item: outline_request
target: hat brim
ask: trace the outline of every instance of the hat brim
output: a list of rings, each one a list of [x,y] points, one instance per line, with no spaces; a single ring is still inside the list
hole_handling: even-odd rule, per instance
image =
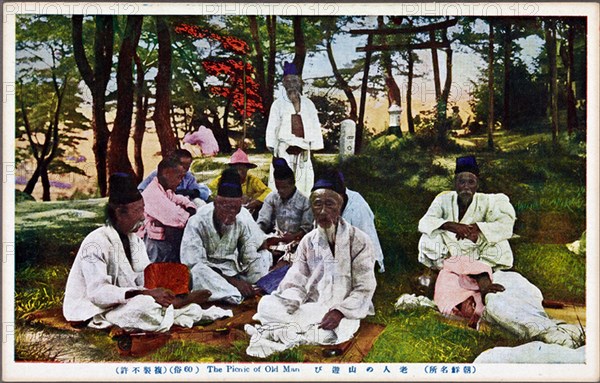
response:
[[[252,169],[252,168],[256,168],[257,166],[256,164],[250,163],[241,162],[238,162],[234,163],[230,163],[230,165],[244,165],[249,168]]]

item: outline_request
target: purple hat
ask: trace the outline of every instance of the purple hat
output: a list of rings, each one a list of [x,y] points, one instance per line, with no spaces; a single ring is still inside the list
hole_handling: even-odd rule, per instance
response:
[[[336,192],[342,196],[346,196],[346,189],[344,179],[342,173],[334,169],[327,169],[316,181],[311,191],[312,192],[318,189],[328,189],[332,190]]]
[[[298,75],[298,72],[296,66],[292,61],[292,63],[288,62],[284,62],[284,69],[283,76],[290,75]]]
[[[479,177],[479,168],[477,164],[475,156],[469,155],[471,156],[465,156],[457,158],[456,162],[456,166],[455,175],[463,172],[469,172]]]
[[[217,195],[225,197],[234,198],[239,198],[243,196],[239,174],[236,169],[231,167],[224,170],[219,181]]]
[[[275,180],[282,180],[291,178],[295,177],[293,171],[289,166],[284,158],[274,157],[272,162],[274,171],[273,173]]]

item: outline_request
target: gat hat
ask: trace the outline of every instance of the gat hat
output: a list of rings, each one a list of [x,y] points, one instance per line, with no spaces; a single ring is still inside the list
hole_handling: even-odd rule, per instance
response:
[[[322,174],[320,178],[316,181],[311,191],[312,192],[318,189],[328,189],[332,190],[336,192],[342,196],[346,196],[346,189],[344,179],[342,173],[334,169],[329,169]]]
[[[298,75],[298,72],[296,66],[292,61],[292,63],[288,62],[284,62],[284,67],[283,76],[290,75]]]
[[[275,180],[282,180],[292,178],[295,176],[292,170],[288,165],[285,159],[278,157],[274,157],[272,162],[274,170],[273,173]]]
[[[245,165],[249,168],[256,168],[257,166],[249,161],[249,159],[246,153],[240,148],[238,148],[231,157],[230,160],[229,164],[232,165],[241,164]]]
[[[120,204],[128,204],[142,199],[142,195],[137,188],[136,183],[132,175],[125,173],[119,172],[111,175],[109,179],[109,203]]]
[[[217,195],[225,197],[234,198],[239,198],[243,196],[241,185],[240,178],[239,174],[236,169],[232,168],[227,168],[222,172],[221,177],[219,181]]]
[[[477,164],[475,156],[469,155],[471,156],[466,156],[457,158],[456,162],[456,166],[455,175],[463,172],[469,172],[479,177],[479,168]]]

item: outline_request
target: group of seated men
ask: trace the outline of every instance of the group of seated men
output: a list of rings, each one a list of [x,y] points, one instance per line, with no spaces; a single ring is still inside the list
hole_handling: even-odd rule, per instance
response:
[[[211,190],[193,180],[186,189],[191,158],[186,151],[180,151],[160,162],[156,173],[137,187],[131,175],[119,173],[110,176],[106,225],[89,234],[81,245],[68,278],[63,309],[64,317],[74,324],[100,328],[116,325],[126,330],[167,331],[173,324],[190,327],[201,319],[222,314],[216,306],[204,311],[200,304],[238,304],[247,298],[262,294],[254,319],[262,324],[245,328],[252,337],[247,353],[261,357],[300,344],[337,344],[350,339],[357,330],[361,319],[374,313],[372,299],[376,287],[375,262],[383,272],[383,255],[375,229],[373,213],[361,195],[346,188],[342,173],[330,168],[318,177],[308,197],[296,190],[294,174],[283,158],[273,158],[276,191],[267,193],[254,181],[243,189],[248,169],[255,167],[243,151],[238,150],[216,182],[216,195],[210,200]],[[512,253],[508,244],[515,219],[514,209],[505,195],[477,193],[479,169],[473,156],[457,159],[455,191],[440,193],[418,225],[422,236],[419,246],[419,262],[439,271],[434,300],[443,314],[465,316],[475,328],[486,309],[484,317],[514,333],[571,346],[566,328],[548,318],[541,305],[541,292],[518,273],[503,271],[512,267]],[[144,288],[144,268],[152,262],[180,263],[188,267],[191,283],[191,293],[176,295],[164,288]],[[256,220],[246,205],[258,212]],[[252,189],[253,196],[244,196]]]

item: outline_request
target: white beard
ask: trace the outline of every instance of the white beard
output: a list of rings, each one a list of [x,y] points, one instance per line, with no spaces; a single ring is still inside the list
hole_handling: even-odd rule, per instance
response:
[[[326,238],[329,244],[331,245],[335,244],[336,231],[337,225],[332,225],[328,228],[324,228],[318,225],[318,229],[321,235]]]

